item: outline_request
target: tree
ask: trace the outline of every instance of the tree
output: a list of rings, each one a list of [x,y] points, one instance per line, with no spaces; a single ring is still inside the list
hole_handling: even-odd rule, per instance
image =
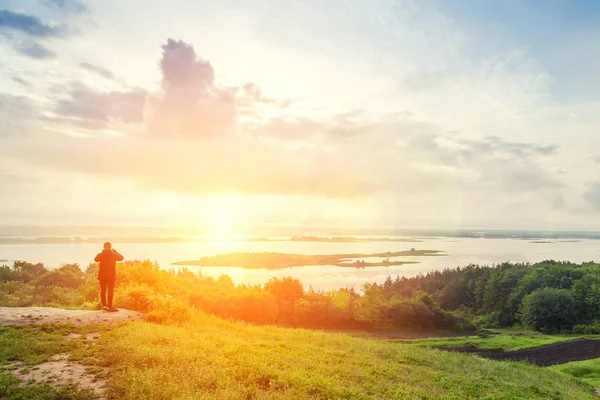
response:
[[[44,274],[47,270],[43,263],[32,264],[28,262],[22,261],[15,261],[13,264],[13,268],[16,272],[18,276],[20,281],[28,282]]]
[[[443,309],[454,310],[463,305],[468,306],[472,306],[475,302],[475,295],[472,293],[464,279],[453,279],[441,292],[440,301],[440,305]]]
[[[264,284],[264,289],[272,294],[273,296],[279,303],[288,302],[293,305],[296,301],[302,298],[304,293],[302,283],[298,279],[294,279],[290,277],[286,277],[281,279],[276,278],[272,278]]]
[[[521,321],[524,326],[538,331],[549,333],[554,333],[566,330],[570,330],[577,322],[576,303],[574,298],[570,291],[566,289],[559,289],[546,287],[535,291],[529,294],[524,298],[520,309]]]

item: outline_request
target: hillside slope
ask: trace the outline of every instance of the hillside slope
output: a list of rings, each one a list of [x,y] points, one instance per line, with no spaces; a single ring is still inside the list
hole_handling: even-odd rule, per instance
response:
[[[0,326],[0,398],[89,400],[96,397],[92,391],[77,391],[75,387],[59,388],[50,379],[39,383],[43,386],[23,386],[26,378],[36,370],[55,366],[57,356],[66,365],[88,371],[109,388],[101,396],[116,399],[408,399],[594,399],[592,387],[560,372],[520,363],[489,361],[472,356],[441,351],[393,341],[358,338],[343,334],[266,326],[260,327],[225,320],[195,312],[191,322],[170,326],[138,321],[120,325],[72,325]],[[79,388],[87,387],[80,382]]]
[[[104,350],[97,354],[104,364],[114,368],[109,384],[118,398],[179,399],[234,399],[243,398],[266,399],[472,399],[593,399],[593,388],[555,371],[518,363],[488,361],[471,356],[415,347],[406,344],[357,338],[345,335],[296,329],[250,326],[240,323],[231,323],[214,317],[198,315],[193,323],[177,327],[136,322],[107,331],[98,344]]]

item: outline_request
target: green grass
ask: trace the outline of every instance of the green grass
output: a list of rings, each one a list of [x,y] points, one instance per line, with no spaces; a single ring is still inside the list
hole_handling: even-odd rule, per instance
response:
[[[72,329],[68,326],[61,326],[49,325],[40,327],[24,326],[0,326],[0,364],[5,364],[13,362],[22,362],[28,365],[34,365],[46,361],[53,355],[63,352],[67,352],[71,347],[66,338],[66,334]]]
[[[590,360],[567,363],[550,367],[554,370],[562,372],[573,376],[597,388],[600,388],[600,359],[593,359]]]
[[[96,398],[92,392],[88,390],[80,390],[76,387],[72,385],[68,385],[57,388],[54,388],[48,385],[32,386],[34,385],[24,385],[22,380],[7,372],[0,372],[0,398],[14,400],[90,400]]]
[[[386,341],[363,339],[340,334],[270,327],[258,327],[226,322],[215,317],[197,316],[194,322],[177,327],[135,322],[116,329],[103,336],[99,344],[104,350],[97,355],[114,370],[109,381],[114,397],[126,399],[144,398],[153,399],[377,399],[383,398],[398,399],[594,399],[591,387],[561,373],[521,363],[494,362],[467,355],[450,353]]]
[[[584,337],[593,338],[599,338],[594,336],[570,335],[546,335],[538,332],[503,330],[496,330],[494,333],[484,337],[475,336],[454,338],[432,338],[409,340],[400,340],[399,342],[410,344],[414,346],[433,347],[441,347],[472,346],[477,348],[486,349],[518,350],[545,345]]]
[[[93,348],[84,336],[77,339],[67,340],[67,334],[72,333],[84,334],[94,332],[101,332],[111,328],[104,326],[95,326],[77,327],[70,325],[47,324],[38,326],[0,326],[0,399],[23,400],[89,400],[98,397],[90,390],[84,390],[72,385],[53,387],[49,385],[37,385],[28,383],[18,375],[26,374],[31,370],[37,369],[36,365],[47,361],[54,355],[62,353],[71,353],[75,355],[86,355],[98,350]],[[8,371],[16,372],[16,375]]]
[[[28,385],[19,375],[25,374],[34,369],[35,365],[49,360],[53,355],[73,351],[79,347],[77,341],[67,341],[65,337],[68,333],[83,329],[67,325],[43,325],[38,327],[28,326],[0,326],[0,398],[19,400],[86,400],[96,398],[90,390],[81,390],[71,385],[54,388],[48,385]],[[10,372],[11,370],[17,372],[17,376]]]
[[[93,332],[100,332],[112,329],[107,326],[92,326],[76,327],[72,325],[60,324],[43,324],[38,326],[0,326],[0,365],[16,362],[21,362],[29,366],[41,363],[49,360],[53,355],[70,352],[81,352],[85,351],[85,337],[73,340],[67,340],[66,336],[70,333],[78,333],[82,335]]]
[[[21,352],[12,351],[0,344],[0,361],[15,357],[34,364],[68,348],[74,358],[91,366],[108,366],[109,398],[123,399],[343,399],[594,399],[593,387],[562,373],[522,363],[498,362],[391,341],[360,338],[344,334],[266,326],[260,327],[231,322],[197,313],[191,322],[176,326],[159,325],[140,321],[114,327],[105,327],[98,342],[87,342],[82,338],[66,342],[67,332],[84,329],[64,326],[5,328],[0,331],[0,343],[20,346]],[[58,398],[53,388],[23,386],[6,371],[0,374],[0,398],[85,399],[86,393],[67,388],[72,393]],[[48,397],[34,393],[29,396],[8,394],[17,390],[39,391]],[[22,347],[24,341],[30,343],[30,351]]]

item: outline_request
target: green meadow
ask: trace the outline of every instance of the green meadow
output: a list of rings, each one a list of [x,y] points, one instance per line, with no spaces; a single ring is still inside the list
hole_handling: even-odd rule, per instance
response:
[[[493,349],[514,351],[534,347],[546,345],[579,338],[594,338],[598,339],[598,336],[590,335],[576,335],[572,334],[558,335],[549,335],[531,331],[498,329],[480,333],[474,336],[449,338],[429,338],[409,340],[399,340],[399,342],[408,343],[415,346],[424,347],[450,347],[469,346],[481,349]]]
[[[107,382],[108,390],[105,396],[111,399],[467,399],[594,399],[593,386],[553,368],[542,368],[522,363],[491,361],[468,355],[452,353],[425,347],[422,341],[404,343],[392,340],[364,339],[340,333],[270,326],[255,326],[240,322],[231,322],[196,311],[188,322],[168,325],[139,321],[117,326],[97,326],[77,327],[61,325],[50,325],[0,328],[0,361],[5,369],[0,375],[0,396],[13,399],[92,399],[94,394],[71,386],[56,388],[49,386],[25,385],[7,369],[22,361],[20,368],[32,368],[56,354],[68,353],[71,360],[87,365],[90,371]],[[67,340],[68,333],[86,333],[99,332],[99,341],[87,341],[83,336],[75,340]]]

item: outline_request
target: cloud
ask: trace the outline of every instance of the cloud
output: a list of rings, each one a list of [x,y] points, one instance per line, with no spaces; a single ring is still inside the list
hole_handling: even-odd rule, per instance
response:
[[[56,26],[44,24],[40,19],[34,16],[12,12],[8,10],[0,10],[0,29],[3,28],[15,30],[36,37],[57,37],[64,36],[68,30],[63,26]]]
[[[33,42],[28,42],[14,48],[20,53],[29,57],[40,60],[47,59],[51,59],[56,57],[56,53],[37,43]]]
[[[319,120],[303,116],[289,116],[283,115],[270,118],[266,121],[252,124],[248,128],[249,132],[258,137],[268,138],[283,142],[316,142],[347,140],[367,135],[375,135],[379,137],[399,135],[411,129],[412,125],[407,121],[402,119],[403,115],[392,114],[380,116],[374,120],[359,112],[346,112],[348,113],[335,114]]]
[[[39,180],[35,177],[28,174],[16,173],[8,169],[0,168],[0,187],[4,193],[8,195],[13,189],[16,193],[18,188],[19,189],[24,186],[34,187],[34,185],[39,184]]]
[[[89,7],[84,2],[77,0],[42,0],[42,4],[49,8],[72,14],[80,14],[89,12]]]
[[[268,147],[254,142],[244,142],[242,147],[226,138],[207,142],[166,142],[140,139],[135,137],[123,138],[95,138],[85,139],[62,137],[46,143],[22,143],[11,151],[18,151],[31,161],[41,166],[99,176],[131,178],[143,186],[191,194],[207,194],[240,192],[249,193],[304,193],[311,188],[318,194],[326,193],[331,195],[344,189],[344,185],[352,176],[349,170],[339,170],[347,175],[346,180],[339,176],[333,180],[327,179],[324,170],[328,168],[322,163],[320,176],[313,176],[311,169],[295,168],[295,159]],[[0,152],[10,152],[7,147]]]
[[[457,132],[447,131],[432,123],[415,120],[404,114],[381,115],[374,118],[359,112],[336,115],[321,121],[308,118],[274,118],[263,124],[250,126],[249,130],[255,137],[271,139],[282,145],[301,145],[317,148],[339,149],[343,154],[338,163],[349,165],[361,165],[369,177],[371,190],[384,191],[438,192],[448,190],[468,190],[472,192],[493,192],[519,196],[530,193],[543,193],[551,203],[558,206],[557,192],[565,186],[552,168],[546,167],[545,160],[555,155],[559,149],[557,145],[509,141],[492,135],[478,139],[466,138]]]
[[[22,96],[15,96],[4,93],[0,93],[0,138],[13,137],[20,137],[30,132],[32,128],[37,124],[39,116],[39,107],[29,98]]]
[[[359,110],[341,113],[321,112],[318,118],[282,106],[282,100],[267,97],[258,85],[249,83],[234,87],[220,85],[210,62],[199,57],[192,46],[186,42],[169,39],[162,47],[160,66],[162,77],[160,91],[152,94],[138,89],[98,91],[81,82],[73,82],[66,86],[52,109],[56,117],[42,117],[43,122],[52,122],[53,127],[72,126],[88,130],[104,130],[122,123],[133,124],[130,135],[115,137],[103,135],[85,138],[65,137],[27,141],[4,150],[5,155],[21,154],[39,167],[114,179],[127,179],[145,187],[192,195],[240,193],[264,195],[303,195],[338,198],[390,195],[396,198],[436,198],[446,195],[454,201],[475,193],[484,196],[496,193],[521,199],[523,194],[541,193],[555,207],[562,207],[563,201],[558,192],[564,187],[543,161],[556,155],[559,148],[555,145],[506,140],[498,136],[486,136],[476,139],[425,120],[410,112],[376,113]],[[108,77],[113,76],[108,70],[83,62],[79,68]]]
[[[463,141],[464,144],[468,144],[470,147],[472,152],[477,152],[487,156],[492,155],[498,156],[496,155],[508,154],[515,157],[524,157],[528,155],[539,155],[543,156],[550,155],[556,152],[558,148],[556,145],[547,145],[508,141],[496,136],[488,136],[480,140]]]
[[[185,88],[194,87],[203,90],[207,90],[214,86],[215,75],[212,66],[208,61],[198,58],[192,45],[190,45],[180,40],[168,39],[166,44],[162,45],[163,55],[160,64],[163,77],[163,88],[168,89],[174,87],[181,87]]]
[[[111,80],[115,78],[114,74],[110,71],[108,69],[91,64],[87,62],[83,62],[79,64],[80,68],[98,75]]]
[[[463,183],[463,187],[472,192],[496,193],[505,196],[521,196],[532,193],[543,193],[547,203],[558,204],[557,192],[565,187],[553,169],[544,166],[543,161],[556,154],[559,146],[553,145],[508,141],[495,136],[489,136],[478,139],[466,139],[453,132],[443,132],[432,127],[427,131],[410,135],[405,143],[407,154],[411,157],[428,159],[430,164],[453,169],[472,177]]]
[[[589,183],[587,189],[584,193],[584,198],[592,208],[596,211],[600,211],[600,180],[595,182]]]
[[[327,133],[329,130],[328,124],[304,117],[296,118],[276,117],[269,120],[265,123],[253,126],[248,130],[256,136],[271,138],[275,138],[284,141],[299,141],[306,140],[310,141],[315,139],[315,135]]]
[[[194,47],[180,40],[168,39],[166,44],[162,45],[163,53],[160,64],[162,75],[162,92],[152,105],[152,117],[149,127],[149,135],[156,137],[176,137],[192,139],[215,137],[233,132],[236,128],[237,105],[234,93],[228,89],[215,84],[215,75],[211,63],[196,56]]]
[[[510,193],[520,194],[533,191],[538,192],[548,189],[560,189],[566,186],[551,174],[538,167],[527,163],[517,164],[509,162],[505,163],[495,163],[485,164],[480,167],[482,171],[479,183],[487,188],[494,187],[499,191],[497,193],[507,194]]]
[[[454,133],[443,133],[438,127],[438,130],[423,132],[417,135],[410,135],[407,144],[413,151],[422,151],[435,154],[447,165],[466,167],[495,162],[527,162],[533,158],[553,155],[559,148],[555,145],[545,145],[539,144],[507,141],[495,136],[489,136],[478,139],[465,139]]]
[[[11,78],[14,79],[12,80],[18,83],[23,86],[27,86],[26,87],[30,86],[30,83],[24,79],[20,77],[15,76],[15,77]]]
[[[40,166],[110,178],[128,178],[145,187],[192,195],[243,193],[248,194],[306,195],[336,198],[344,198],[392,194],[397,198],[448,194],[460,198],[464,191],[485,193],[490,192],[519,197],[524,193],[543,192],[553,204],[558,202],[555,190],[562,188],[546,170],[536,165],[537,157],[548,157],[534,144],[522,144],[529,152],[516,151],[517,144],[494,139],[483,143],[455,138],[452,146],[442,144],[448,142],[440,128],[430,124],[389,118],[354,120],[355,116],[335,116],[325,122],[303,120],[300,126],[276,124],[272,128],[280,137],[301,136],[306,131],[307,146],[289,146],[287,140],[278,144],[263,140],[261,135],[221,135],[209,141],[150,140],[138,135],[115,138],[63,138],[11,150],[11,154],[28,154],[28,158]],[[338,136],[342,130],[356,133],[341,141]],[[493,155],[474,150],[482,148],[493,148]],[[96,123],[97,119],[78,120],[79,122]],[[305,130],[310,125],[314,131]]]
[[[257,106],[276,106],[280,108],[286,108],[290,107],[291,103],[290,99],[281,100],[265,96],[261,88],[257,85],[253,83],[246,83],[240,87],[231,88],[232,92],[237,96],[237,103],[241,113],[252,114]]]
[[[81,82],[74,82],[69,85],[67,92],[67,97],[60,100],[55,104],[54,111],[59,116],[72,118],[99,128],[107,128],[111,119],[117,119],[127,123],[139,123],[143,121],[143,111],[147,93],[141,89],[137,89],[129,91],[121,91],[99,92],[93,90]]]

